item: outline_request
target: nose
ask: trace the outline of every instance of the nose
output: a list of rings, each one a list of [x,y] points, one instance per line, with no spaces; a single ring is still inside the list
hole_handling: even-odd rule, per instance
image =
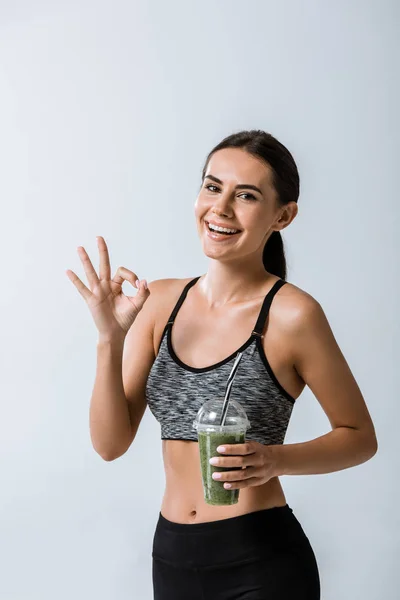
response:
[[[212,212],[221,216],[228,217],[232,214],[231,203],[230,197],[228,193],[220,193],[218,196],[214,198],[214,204]]]

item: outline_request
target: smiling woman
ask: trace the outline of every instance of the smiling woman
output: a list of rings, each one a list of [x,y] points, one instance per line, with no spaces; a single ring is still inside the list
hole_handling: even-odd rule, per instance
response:
[[[287,281],[285,255],[280,231],[289,226],[298,213],[299,175],[290,151],[269,133],[253,129],[228,136],[210,152],[204,166],[194,212],[201,246],[209,261],[207,273],[184,279],[159,279],[148,284],[139,281],[135,273],[120,266],[112,279],[108,251],[104,239],[99,237],[100,265],[99,278],[83,248],[79,250],[91,287],[89,291],[74,273],[70,278],[87,302],[99,329],[98,364],[90,411],[90,428],[94,448],[107,460],[113,460],[125,453],[134,440],[147,405],[160,424],[166,485],[152,545],[154,600],[186,600],[190,598],[272,598],[276,600],[320,600],[319,567],[308,537],[288,504],[278,476],[282,475],[327,473],[354,466],[370,459],[377,451],[376,433],[362,394],[335,339],[322,308],[310,294]],[[242,405],[251,424],[245,439],[217,448],[218,476],[214,484],[241,491],[235,504],[214,506],[205,501],[197,433],[192,427],[196,414],[208,399],[221,397],[238,351],[243,353],[230,397]],[[329,433],[300,444],[283,444],[294,404],[306,385],[311,389],[333,427]],[[133,297],[124,296],[121,285],[125,280],[138,285],[139,292]]]
[[[148,406],[160,424],[167,483],[153,542],[153,577],[155,600],[184,599],[194,593],[216,600],[225,592],[234,597],[257,592],[260,598],[317,600],[321,597],[318,565],[310,542],[286,500],[279,479],[279,474],[323,473],[367,461],[375,452],[375,434],[365,403],[318,303],[306,292],[286,282],[286,264],[281,232],[298,214],[299,177],[293,157],[286,148],[271,135],[261,131],[244,131],[226,138],[211,151],[204,166],[201,185],[195,205],[195,216],[203,251],[210,260],[207,273],[176,285],[176,295],[164,317],[165,326],[156,331],[157,357],[149,373],[146,390]],[[237,351],[244,353],[231,394],[245,409],[252,425],[244,443],[227,444],[218,450],[218,472],[212,473],[219,485],[241,492],[237,503],[230,506],[211,506],[205,503],[196,433],[190,427],[197,411],[207,399],[221,397]],[[315,392],[333,427],[332,433],[304,444],[283,445],[293,405],[306,384]]]

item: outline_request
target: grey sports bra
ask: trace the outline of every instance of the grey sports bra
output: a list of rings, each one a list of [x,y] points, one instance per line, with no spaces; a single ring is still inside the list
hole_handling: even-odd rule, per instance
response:
[[[261,340],[264,326],[274,295],[286,282],[280,278],[265,297],[254,329],[246,342],[232,354],[216,364],[200,368],[194,368],[181,361],[174,351],[171,341],[171,330],[176,316],[190,288],[199,280],[200,276],[189,282],[184,288],[164,329],[158,353],[150,371],[146,386],[146,397],[149,408],[161,426],[161,439],[168,439],[197,441],[197,432],[192,427],[196,414],[204,402],[213,397],[223,397],[227,380],[231,371],[237,352],[242,351],[243,355],[234,380],[230,397],[238,401],[243,405],[251,424],[246,434],[247,439],[270,445],[283,443],[289,421],[295,400],[280,384],[274,375],[264,351]]]

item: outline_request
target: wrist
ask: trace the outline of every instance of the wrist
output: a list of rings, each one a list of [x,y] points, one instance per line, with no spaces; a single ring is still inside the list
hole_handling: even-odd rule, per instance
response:
[[[111,336],[107,335],[99,334],[97,341],[97,346],[106,346],[119,347],[123,347],[125,340],[126,335],[115,335],[115,334]]]
[[[284,457],[283,446],[282,444],[272,445],[268,446],[272,460],[273,477],[277,477],[285,475]]]

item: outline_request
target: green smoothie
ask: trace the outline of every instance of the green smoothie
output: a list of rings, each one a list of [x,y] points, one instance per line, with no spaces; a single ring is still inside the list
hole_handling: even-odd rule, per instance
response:
[[[214,505],[230,505],[238,503],[239,489],[228,490],[224,488],[225,481],[214,480],[211,475],[215,472],[223,472],[237,470],[241,470],[241,467],[222,467],[211,465],[208,460],[213,457],[220,457],[225,456],[217,451],[217,447],[226,444],[245,443],[245,435],[244,431],[239,431],[235,433],[229,433],[205,431],[198,431],[198,438],[201,468],[204,493],[204,498],[207,504]]]

